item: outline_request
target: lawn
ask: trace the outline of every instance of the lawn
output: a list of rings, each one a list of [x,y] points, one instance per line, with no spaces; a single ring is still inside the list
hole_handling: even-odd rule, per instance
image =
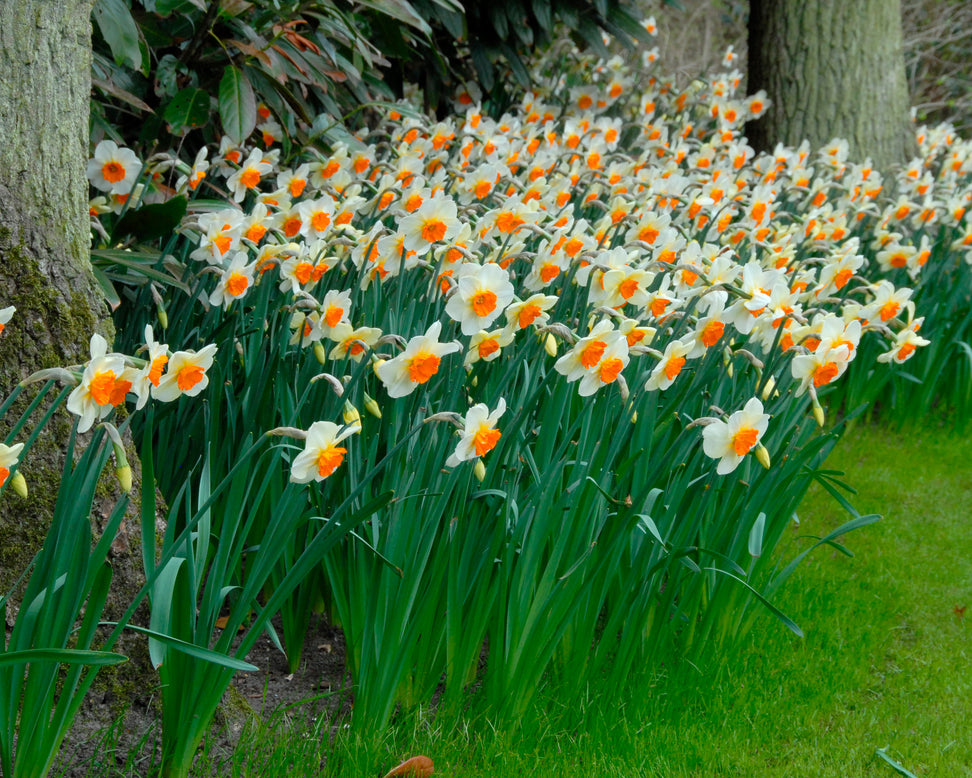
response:
[[[422,753],[433,759],[437,775],[470,777],[491,775],[704,776],[817,776],[972,775],[972,720],[967,713],[972,686],[969,605],[972,600],[972,527],[967,510],[972,504],[972,442],[940,424],[905,433],[861,425],[851,431],[827,462],[858,490],[851,500],[861,513],[881,513],[883,520],[844,538],[853,559],[831,549],[815,551],[798,569],[778,604],[802,626],[806,638],[795,638],[768,614],[716,677],[686,666],[642,681],[625,690],[593,688],[583,709],[563,710],[545,694],[516,732],[496,730],[472,710],[466,721],[451,725],[421,716],[398,722],[379,739],[360,736],[352,743],[325,723],[309,721],[292,711],[271,719],[269,729],[249,731],[230,761],[223,762],[219,774],[257,776],[289,769],[295,774],[316,774],[322,759],[328,757],[328,774],[378,776],[408,756]],[[800,535],[823,535],[846,519],[841,508],[823,490],[814,488],[803,503],[783,556],[801,548]]]

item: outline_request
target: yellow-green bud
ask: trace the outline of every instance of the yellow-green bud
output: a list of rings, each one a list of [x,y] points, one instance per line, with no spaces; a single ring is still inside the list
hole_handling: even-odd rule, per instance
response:
[[[380,408],[376,400],[366,393],[364,393],[364,397],[363,404],[366,411],[376,418],[381,418],[382,416]]]
[[[544,342],[544,347],[547,354],[552,357],[556,357],[558,349],[556,340],[552,333],[547,333]]]
[[[769,453],[765,446],[758,444],[755,450],[755,455],[760,464],[766,469],[771,468],[771,461]]]
[[[362,426],[360,414],[357,409],[350,401],[346,400],[342,412],[342,417],[346,425],[360,427]]]
[[[321,341],[315,341],[313,344],[313,353],[318,362],[323,366],[326,362],[326,351]]]
[[[14,492],[22,498],[26,499],[28,495],[28,490],[26,481],[21,473],[18,470],[11,478],[10,485]]]
[[[825,413],[816,396],[812,396],[812,400],[813,414],[815,419],[820,427],[823,427],[825,423]]]
[[[479,482],[481,482],[485,479],[486,473],[486,469],[482,459],[477,459],[476,463],[474,467],[474,475]]]
[[[371,366],[376,376],[378,376],[377,370],[380,366],[384,364],[386,360],[380,359],[381,358],[376,358],[372,360]]]
[[[771,375],[764,386],[762,393],[762,399],[767,402],[772,395],[775,388],[775,380]]]
[[[131,491],[133,483],[132,480],[132,471],[130,466],[127,463],[116,468],[115,472],[121,489],[127,493]]]
[[[161,326],[163,330],[166,330],[168,326],[168,319],[167,312],[163,309],[160,308],[157,313],[158,319]]]

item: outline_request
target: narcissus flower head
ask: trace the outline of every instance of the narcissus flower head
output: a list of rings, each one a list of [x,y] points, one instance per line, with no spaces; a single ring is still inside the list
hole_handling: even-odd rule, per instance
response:
[[[343,462],[347,450],[338,444],[351,435],[360,431],[360,424],[342,427],[330,421],[320,421],[312,424],[307,431],[304,450],[294,458],[291,468],[290,481],[297,483],[319,482],[330,476]]]
[[[482,403],[474,405],[466,414],[460,441],[452,455],[446,461],[446,467],[454,467],[463,462],[483,457],[495,447],[501,437],[501,432],[496,427],[499,418],[505,413],[506,407],[505,399],[500,398],[494,411],[490,412],[487,405]]]
[[[736,469],[745,455],[757,447],[767,428],[769,415],[764,413],[762,403],[756,398],[751,398],[742,409],[731,414],[726,421],[716,420],[706,426],[703,431],[703,450],[706,455],[719,460],[716,473],[723,475],[730,473]]]
[[[130,192],[141,169],[141,163],[135,153],[129,149],[118,147],[114,141],[104,140],[97,145],[93,157],[87,162],[87,176],[92,186],[101,191],[122,195]]]
[[[437,373],[443,356],[461,350],[461,345],[457,342],[441,343],[438,339],[441,329],[441,322],[436,321],[428,329],[425,334],[413,337],[409,341],[403,353],[376,366],[375,373],[384,385],[390,397],[395,398],[407,396],[419,385],[427,382]]]
[[[0,486],[3,486],[10,474],[10,470],[18,463],[20,455],[24,445],[22,442],[11,446],[0,444]]]

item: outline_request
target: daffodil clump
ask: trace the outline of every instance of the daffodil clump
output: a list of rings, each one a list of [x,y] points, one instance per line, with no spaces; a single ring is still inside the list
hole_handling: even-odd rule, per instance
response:
[[[222,142],[186,162],[162,153],[144,164],[113,144],[100,143],[89,166],[94,232],[109,235],[103,221],[167,194],[189,199],[179,233],[164,241],[159,267],[178,276],[167,291],[154,276],[136,296],[145,307],[121,312],[126,331],[140,334],[152,309],[180,343],[196,343],[198,351],[170,352],[145,331],[146,359],[121,358],[97,340],[68,403],[86,430],[127,398],[136,405],[205,392],[211,407],[178,408],[165,417],[189,467],[216,460],[236,479],[233,456],[269,432],[304,441],[273,447],[290,483],[264,487],[214,514],[213,522],[238,522],[250,548],[267,548],[260,533],[284,507],[300,487],[317,510],[306,527],[273,540],[286,548],[274,575],[306,569],[306,580],[283,608],[286,647],[297,652],[310,601],[322,603],[345,630],[356,689],[355,717],[385,723],[398,703],[422,703],[445,677],[447,706],[480,674],[481,692],[496,710],[516,716],[548,672],[569,691],[686,655],[709,661],[752,623],[759,601],[799,632],[768,600],[793,568],[776,568],[773,553],[811,479],[829,481],[818,469],[837,437],[825,432],[821,397],[858,372],[873,383],[945,334],[926,338],[911,286],[945,265],[961,275],[972,265],[970,147],[945,127],[920,131],[923,156],[892,177],[848,157],[844,142],[754,154],[742,126],[767,108],[766,95],[741,95],[742,74],[730,69],[681,89],[660,76],[655,49],[637,61],[601,60],[562,49],[536,63],[536,89],[496,119],[464,90],[454,115],[438,122],[403,104],[386,111],[372,132],[286,160],[279,149]],[[363,526],[313,559],[301,555],[331,528],[334,505],[350,511]],[[872,519],[856,516],[823,543]],[[484,640],[489,646],[488,667],[478,669]]]

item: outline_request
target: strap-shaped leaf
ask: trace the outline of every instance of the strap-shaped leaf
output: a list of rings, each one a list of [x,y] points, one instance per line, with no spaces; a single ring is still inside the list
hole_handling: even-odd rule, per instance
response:
[[[127,657],[116,653],[103,651],[72,649],[53,649],[35,648],[5,653],[0,653],[0,667],[21,663],[55,662],[65,664],[82,664],[94,666],[116,665],[127,661]]]
[[[252,671],[257,671],[259,668],[245,661],[161,633],[142,627],[129,624],[127,628],[147,635],[170,648],[180,651],[186,654],[233,670]]]

